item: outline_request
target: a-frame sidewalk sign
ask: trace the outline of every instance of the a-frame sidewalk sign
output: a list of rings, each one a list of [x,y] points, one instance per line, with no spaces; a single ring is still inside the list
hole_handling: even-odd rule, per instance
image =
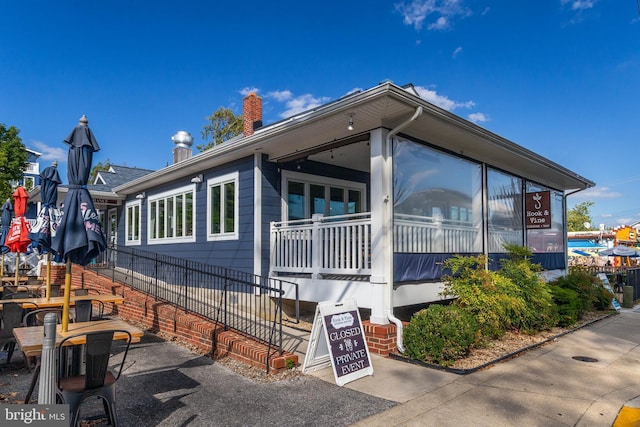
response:
[[[331,365],[335,376],[336,384],[340,386],[367,375],[373,375],[373,369],[356,301],[352,299],[338,303],[328,302],[322,302],[317,305],[308,348],[303,367],[303,373],[321,369]]]

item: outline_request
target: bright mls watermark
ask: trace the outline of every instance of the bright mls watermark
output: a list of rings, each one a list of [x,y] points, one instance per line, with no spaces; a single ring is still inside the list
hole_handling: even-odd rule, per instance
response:
[[[0,409],[0,425],[4,427],[22,426],[45,427],[68,427],[70,421],[68,404],[57,404],[53,405],[3,405]]]

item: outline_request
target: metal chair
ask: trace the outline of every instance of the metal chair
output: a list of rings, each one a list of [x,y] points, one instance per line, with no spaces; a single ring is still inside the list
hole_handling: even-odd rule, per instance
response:
[[[79,420],[80,408],[85,399],[95,396],[102,399],[105,411],[109,419],[110,424],[114,426],[118,425],[116,408],[115,385],[121,374],[131,341],[131,333],[125,330],[110,330],[71,335],[65,338],[58,347],[58,360],[64,360],[66,351],[65,346],[73,345],[70,341],[82,336],[86,336],[86,343],[83,347],[84,357],[86,362],[85,374],[67,376],[65,370],[66,366],[59,364],[57,371],[57,389],[56,393],[60,403],[70,404],[71,426],[78,426]],[[116,365],[114,371],[108,370],[114,333],[123,333],[127,335],[126,344],[121,360]]]
[[[2,299],[8,299],[9,296],[17,293],[22,294],[27,293],[31,293],[28,287],[21,285],[15,286],[17,285],[3,285]]]
[[[23,309],[21,305],[16,303],[4,303],[2,313],[2,329],[0,329],[0,347],[7,347],[7,359],[6,364],[9,364],[15,350],[16,342],[15,338],[13,334],[13,328],[21,326],[23,317]]]
[[[93,320],[99,320],[103,318],[104,312],[104,302],[99,300],[93,300],[87,299],[85,300],[81,300],[75,301],[74,314],[74,322],[85,322]]]
[[[4,295],[3,295],[2,299],[4,300],[13,299],[36,298],[39,296],[27,290],[25,291],[20,290],[20,291],[15,292]]]
[[[60,284],[50,284],[50,297],[57,297],[61,296],[61,289],[62,285]],[[47,285],[43,285],[38,288],[38,293],[39,293],[41,297],[46,297],[46,291]]]
[[[44,318],[47,313],[52,313],[56,314],[57,319],[57,323],[60,324],[62,319],[63,313],[63,308],[43,308],[41,309],[37,309],[30,311],[24,315],[22,323],[25,326],[44,326]]]

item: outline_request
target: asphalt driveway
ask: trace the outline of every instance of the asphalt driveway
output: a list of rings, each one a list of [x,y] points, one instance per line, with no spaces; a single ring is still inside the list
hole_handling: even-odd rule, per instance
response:
[[[276,382],[259,382],[236,373],[208,357],[199,355],[175,343],[165,341],[152,334],[146,334],[140,342],[132,346],[127,357],[123,374],[117,386],[117,410],[121,426],[208,426],[346,426],[393,407],[397,403],[338,386],[309,375],[292,377]],[[9,396],[7,401],[23,401],[32,375],[21,367],[18,356],[14,356],[11,368],[4,368],[0,374],[0,395]],[[107,425],[100,402],[91,400],[83,406],[81,417],[92,420],[90,426]],[[37,398],[37,388],[33,396]]]

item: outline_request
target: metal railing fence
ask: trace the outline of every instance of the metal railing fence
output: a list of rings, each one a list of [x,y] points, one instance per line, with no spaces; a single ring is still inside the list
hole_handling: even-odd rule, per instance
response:
[[[282,309],[283,289],[283,280],[260,276],[224,267],[215,266],[167,255],[125,247],[115,246],[108,249],[101,263],[91,264],[87,266],[101,275],[109,277],[113,280],[127,285],[156,299],[172,304],[175,308],[194,313],[224,326],[225,330],[233,330],[268,345],[268,355],[275,348],[280,356],[283,351]],[[296,322],[299,322],[299,305],[297,283],[285,282],[295,288],[296,302]]]

